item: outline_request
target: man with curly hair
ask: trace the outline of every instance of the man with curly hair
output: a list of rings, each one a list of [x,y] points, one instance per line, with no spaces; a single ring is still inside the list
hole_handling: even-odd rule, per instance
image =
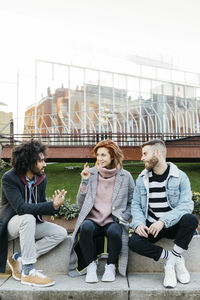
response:
[[[67,236],[66,230],[62,227],[42,220],[42,215],[52,215],[57,213],[60,206],[64,202],[66,191],[55,191],[52,202],[46,201],[46,178],[44,171],[46,164],[45,162],[46,148],[42,143],[36,140],[33,140],[23,143],[15,147],[12,153],[12,168],[3,175],[2,180],[2,196],[0,206],[0,273],[5,271],[8,246],[8,240],[12,240],[19,237],[20,247],[20,252],[15,253],[7,259],[8,264],[12,271],[12,277],[17,280],[21,281],[22,284],[37,286],[51,286],[56,282],[34,268],[33,264],[35,263],[38,257],[48,252],[64,240]]]

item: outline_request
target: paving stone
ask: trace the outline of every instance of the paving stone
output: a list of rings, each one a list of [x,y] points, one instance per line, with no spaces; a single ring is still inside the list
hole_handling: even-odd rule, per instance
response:
[[[78,277],[72,278],[66,275],[54,275],[50,276],[55,279],[56,283],[54,286],[50,287],[43,288],[39,287],[34,287],[23,285],[19,282],[11,278],[5,282],[5,283],[0,289],[0,299],[3,300],[48,300],[62,300],[66,299],[81,300],[94,300],[98,299],[107,300],[118,300],[122,299],[124,300],[128,300],[128,288],[127,279],[121,276],[117,276],[116,281],[109,283],[104,283],[100,281],[97,283],[91,284],[84,282],[85,276]]]
[[[130,290],[130,300],[181,300],[185,299],[190,300],[195,300],[200,299],[200,273],[191,273],[191,282],[185,285],[178,283],[176,287],[172,289],[166,289],[163,284],[164,273],[133,273],[128,275],[128,279]]]

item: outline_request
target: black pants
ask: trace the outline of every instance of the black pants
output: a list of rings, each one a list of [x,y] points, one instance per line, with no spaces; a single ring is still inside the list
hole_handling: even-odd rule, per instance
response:
[[[113,222],[108,224],[104,226],[100,226],[91,220],[88,220],[90,219],[84,221],[80,228],[80,237],[79,242],[82,253],[85,260],[88,266],[92,261],[96,260],[96,253],[95,249],[94,238],[98,236],[107,236],[108,238],[108,257],[107,264],[114,264],[117,262],[118,258],[122,245],[122,229],[120,225],[116,222]]]
[[[183,249],[187,250],[190,242],[198,225],[198,221],[197,217],[191,214],[185,214],[180,220],[177,224],[169,228],[163,228],[155,239],[151,233],[148,238],[142,237],[134,233],[129,239],[129,248],[133,251],[139,254],[147,257],[152,258],[156,261],[160,258],[163,248],[159,246],[154,244],[154,243],[163,238],[175,239],[174,243]],[[147,227],[149,227],[151,223],[147,222]]]

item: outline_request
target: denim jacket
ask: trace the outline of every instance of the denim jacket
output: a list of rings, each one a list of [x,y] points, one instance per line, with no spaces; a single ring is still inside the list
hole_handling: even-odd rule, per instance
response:
[[[179,221],[183,215],[188,213],[192,213],[194,206],[192,199],[192,194],[189,180],[187,176],[183,171],[179,170],[177,166],[172,163],[167,163],[171,165],[170,166],[169,174],[166,189],[167,200],[171,210],[163,214],[163,215],[160,219],[165,223],[165,227],[167,228],[172,226],[179,222]],[[132,218],[131,227],[135,230],[138,226],[142,224],[146,224],[146,221],[148,212],[149,190],[149,183],[148,170],[144,169],[138,177],[136,181],[136,186],[134,190],[133,198],[131,206],[131,210]]]

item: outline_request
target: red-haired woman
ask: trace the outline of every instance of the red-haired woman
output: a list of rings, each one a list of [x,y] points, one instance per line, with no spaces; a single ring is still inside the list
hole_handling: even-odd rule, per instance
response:
[[[107,257],[107,262],[103,276],[101,281],[114,281],[116,273],[116,266],[118,262],[119,273],[125,277],[128,257],[128,242],[129,220],[131,214],[130,209],[131,203],[133,196],[134,182],[130,173],[122,168],[123,154],[121,150],[116,143],[108,139],[99,142],[94,148],[94,153],[96,157],[96,166],[90,169],[87,162],[81,174],[82,180],[77,197],[77,201],[81,209],[74,233],[72,237],[72,247],[70,256],[69,275],[76,276],[86,274],[85,282],[98,282],[97,271],[97,259],[101,257]]]

